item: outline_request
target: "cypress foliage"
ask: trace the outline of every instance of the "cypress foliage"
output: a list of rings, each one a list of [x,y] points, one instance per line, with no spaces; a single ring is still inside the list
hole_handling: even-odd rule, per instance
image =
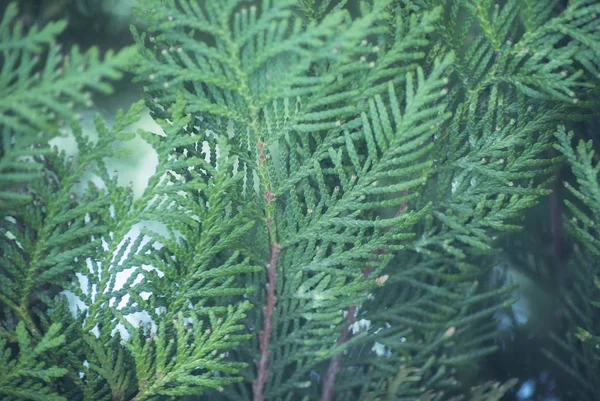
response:
[[[594,225],[600,215],[599,165],[592,140],[572,147],[573,134],[564,125],[590,117],[597,106],[600,71],[600,3],[593,0],[572,0],[562,9],[554,0],[373,0],[360,2],[299,0],[139,0],[136,15],[146,30],[130,28],[136,45],[100,57],[98,50],[63,49],[55,43],[66,22],[24,29],[15,4],[8,6],[0,24],[0,384],[1,400],[153,400],[192,399],[250,401],[301,400],[500,400],[517,382],[476,375],[485,358],[499,350],[497,315],[516,302],[513,285],[489,279],[506,251],[497,237],[512,237],[529,209],[551,193],[555,170],[568,166],[575,179],[565,184],[572,197],[565,200],[573,284],[559,301],[566,305],[569,330],[553,339],[565,352],[548,349],[544,353],[577,382],[577,400],[595,400],[600,394],[598,306],[600,241]],[[145,99],[118,113],[112,126],[96,118],[97,141],[85,136],[75,110],[91,103],[88,91],[108,92],[125,70],[143,85]],[[139,197],[108,166],[110,160],[129,154],[124,144],[138,136],[153,146],[159,165]],[[75,137],[79,154],[72,158],[49,144],[68,129]],[[159,133],[131,129],[145,106],[163,130]],[[83,306],[72,312],[65,291],[72,292]],[[147,315],[151,324],[132,325],[128,316]],[[117,285],[117,276],[130,273],[125,285]]]

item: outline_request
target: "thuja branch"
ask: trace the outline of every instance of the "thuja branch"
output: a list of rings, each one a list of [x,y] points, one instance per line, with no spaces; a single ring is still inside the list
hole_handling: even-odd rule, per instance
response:
[[[266,167],[266,157],[264,153],[264,143],[260,140],[257,145],[259,152],[259,175],[266,188],[264,194],[266,202],[266,222],[270,240],[270,259],[267,267],[266,300],[266,304],[263,308],[263,328],[259,335],[259,344],[260,356],[257,362],[257,376],[253,383],[253,401],[264,401],[263,389],[268,377],[268,364],[270,353],[269,348],[273,324],[272,319],[276,304],[277,263],[281,248],[277,242],[273,203],[276,198],[270,190],[269,185],[268,175]]]
[[[277,264],[279,254],[281,250],[280,246],[276,243],[271,243],[271,252],[269,264],[267,268],[268,281],[265,285],[267,294],[266,306],[263,309],[263,329],[259,335],[260,353],[260,358],[257,362],[257,377],[253,383],[253,389],[254,401],[264,401],[263,389],[268,377],[268,361],[270,354],[268,349],[270,342],[273,325],[272,318],[277,300],[276,296]]]
[[[342,354],[340,353],[331,358],[329,366],[324,378],[321,399],[321,401],[331,401],[334,394],[336,376],[342,367]],[[346,323],[337,341],[337,345],[341,345],[348,341],[350,326],[355,323],[355,319],[354,315],[357,308],[357,304],[347,309],[346,314]],[[366,280],[372,271],[373,271],[375,267],[369,266],[361,270]],[[394,217],[400,216],[407,207],[409,203],[405,202],[400,205],[400,206]],[[387,250],[381,248],[373,251],[374,254],[387,254]],[[407,196],[409,192],[404,190],[404,196]],[[388,227],[387,231],[391,230],[392,227]]]

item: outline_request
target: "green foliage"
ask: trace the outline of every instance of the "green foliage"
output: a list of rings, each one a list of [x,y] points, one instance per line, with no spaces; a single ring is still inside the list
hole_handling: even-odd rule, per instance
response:
[[[573,154],[565,134],[552,135],[568,114],[594,104],[591,98],[600,66],[597,3],[573,0],[562,13],[549,1],[507,1],[500,6],[486,0],[418,1],[375,0],[354,5],[345,2],[276,0],[256,4],[240,1],[140,0],[137,15],[149,32],[132,29],[138,56],[129,48],[100,62],[97,49],[62,57],[55,40],[65,23],[55,23],[23,33],[12,4],[0,25],[2,61],[0,128],[3,132],[0,157],[0,336],[7,379],[0,378],[0,391],[14,399],[125,400],[167,400],[202,394],[210,400],[459,400],[464,394],[479,400],[499,400],[516,381],[474,383],[470,376],[482,358],[497,350],[494,314],[514,304],[513,288],[487,280],[498,259],[496,236],[519,229],[519,218],[550,191],[551,174],[565,158],[573,164],[581,189],[568,188],[591,210],[592,218],[573,202],[568,204],[578,221],[571,229],[588,253],[600,252],[593,223],[600,213],[597,167],[584,144]],[[117,78],[125,66],[143,83],[148,110],[164,132],[130,131],[145,106],[141,101],[117,115],[112,127],[95,118],[96,142],[85,135],[72,109],[87,102],[86,88],[107,92],[111,88],[98,77]],[[120,144],[140,135],[158,155],[159,165],[139,198],[109,168],[109,159],[127,154]],[[47,144],[69,125],[79,153],[71,158]],[[579,338],[597,345],[590,327],[580,322]],[[64,290],[84,305],[71,314]],[[565,156],[552,156],[553,145]]]
[[[94,47],[82,54],[75,46],[67,55],[56,42],[56,37],[65,29],[66,21],[51,22],[39,30],[35,25],[25,33],[22,22],[15,20],[18,12],[16,3],[10,3],[7,8],[0,23],[0,50],[2,65],[0,72],[0,121],[2,140],[2,148],[0,152],[0,208],[4,209],[26,204],[32,200],[32,195],[20,189],[25,181],[33,183],[41,177],[43,166],[35,162],[36,157],[46,157],[50,150],[46,145],[58,132],[59,127],[72,119],[74,106],[91,104],[89,89],[109,94],[112,88],[105,80],[114,80],[122,77],[119,69],[129,63],[134,55],[134,48],[126,48],[116,54],[109,52],[100,61],[98,49]]]
[[[43,362],[39,360],[40,356],[63,343],[65,339],[64,335],[59,335],[61,328],[60,324],[53,324],[36,344],[33,344],[22,321],[17,324],[15,333],[18,346],[18,356],[13,355],[11,348],[7,346],[6,339],[0,339],[0,393],[5,400],[19,399],[40,400],[62,401],[67,399],[57,394],[50,385],[51,381],[62,377],[67,373],[66,369],[56,366],[48,366]]]
[[[600,168],[594,160],[595,154],[592,141],[580,141],[574,150],[571,145],[573,133],[566,134],[564,126],[556,134],[559,141],[555,146],[566,158],[572,169],[577,181],[578,187],[565,182],[565,186],[586,209],[569,200],[564,201],[574,217],[570,226],[570,232],[580,245],[594,257],[600,257],[600,244],[598,240],[598,234],[595,229],[595,223],[600,217],[600,184],[598,180]]]
[[[132,58],[131,47],[100,62],[95,48],[83,55],[72,49],[66,65],[59,68],[54,59],[59,49],[53,42],[64,24],[60,23],[22,36],[18,24],[6,42],[4,60],[14,60],[22,53],[22,62],[31,62],[33,51],[42,52],[37,42],[51,44],[41,79],[35,78],[35,65],[28,70],[15,70],[7,80],[7,110],[2,112],[4,180],[15,187],[3,186],[9,202],[3,202],[0,284],[0,301],[5,315],[15,317],[2,322],[3,339],[21,344],[20,359],[12,361],[10,350],[3,354],[11,361],[3,391],[16,397],[43,399],[129,399],[135,394],[137,399],[198,393],[230,384],[234,379],[213,377],[216,370],[234,374],[244,364],[223,360],[224,353],[248,336],[238,334],[249,303],[239,302],[228,306],[227,297],[246,293],[251,290],[231,284],[232,275],[257,271],[240,252],[229,254],[237,237],[244,235],[254,223],[230,205],[235,191],[228,197],[222,194],[240,181],[231,174],[235,160],[226,153],[226,143],[222,138],[210,144],[214,153],[219,143],[219,153],[210,164],[203,158],[178,159],[171,154],[174,148],[196,143],[198,139],[173,135],[191,121],[177,104],[171,108],[170,119],[177,124],[161,121],[166,136],[143,132],[139,133],[155,148],[161,163],[140,199],[134,199],[130,186],[119,186],[118,172],[109,173],[106,160],[126,154],[113,144],[132,139],[136,135],[126,129],[138,119],[144,103],[136,102],[128,112],[118,114],[112,128],[96,118],[97,142],[86,136],[67,102],[84,100],[81,83],[106,92],[111,88],[97,80],[99,74],[115,79],[120,76],[116,68]],[[63,119],[69,121],[79,150],[76,158],[49,148],[48,142],[62,130]],[[64,297],[55,298],[62,289],[69,289],[86,305],[74,321],[64,306]],[[150,312],[155,322],[162,322],[151,336],[147,327],[134,327],[126,318],[138,311]],[[68,346],[49,348],[46,344],[59,330],[53,320],[67,324]],[[169,172],[184,168],[204,170],[207,175],[179,183]],[[146,229],[130,238],[133,226],[150,222],[163,224],[171,236],[166,237]],[[116,288],[116,276],[130,268],[136,270],[124,287]],[[16,10],[13,4],[7,11],[3,32],[8,33]],[[44,387],[32,382],[29,378],[53,379],[53,385]],[[206,197],[206,202],[192,203],[187,194],[194,192]],[[155,272],[141,269],[147,263],[165,273],[168,283]],[[34,352],[27,346],[25,326],[37,344]],[[131,291],[138,270],[146,275],[135,291]],[[21,176],[11,171],[28,171],[35,167],[39,174]],[[114,334],[124,325],[130,340]],[[139,294],[152,290],[154,298],[148,300]],[[188,321],[194,321],[194,332],[187,329]],[[28,106],[28,112],[18,113],[18,108]],[[223,229],[228,232],[227,239],[220,238]],[[42,138],[38,133],[41,128],[47,132]],[[35,101],[26,96],[35,91]],[[82,286],[73,281],[76,273]],[[194,240],[177,239],[180,235]],[[147,251],[157,248],[155,255]]]
[[[599,11],[599,4],[593,0],[570,1],[566,9],[558,13],[556,1],[551,0],[533,1],[521,1],[511,0],[501,3],[485,0],[453,0],[448,2],[450,11],[442,24],[447,24],[449,29],[439,29],[443,45],[461,53],[456,65],[456,71],[469,96],[475,95],[484,88],[497,83],[509,84],[533,99],[559,100],[577,103],[576,91],[584,87],[593,87],[592,83],[582,78],[587,74],[597,79],[600,60],[598,45],[600,23],[595,16]],[[440,3],[436,1],[422,0],[422,3]],[[456,34],[461,39],[456,41]],[[477,25],[481,29],[475,31]]]
[[[582,400],[593,400],[598,394],[598,383],[600,368],[600,329],[597,318],[600,305],[599,293],[600,289],[600,242],[596,227],[600,212],[600,166],[595,158],[595,152],[590,141],[579,140],[576,146],[572,147],[573,132],[566,133],[565,127],[561,126],[556,133],[557,142],[555,146],[565,157],[576,179],[576,186],[565,181],[565,187],[574,196],[572,200],[566,198],[565,203],[572,216],[568,226],[569,233],[575,242],[574,259],[569,267],[573,273],[573,284],[574,291],[563,294],[563,302],[566,306],[566,317],[571,325],[565,339],[557,336],[552,337],[560,347],[558,352],[545,351],[546,356],[558,365],[570,379],[576,381],[578,385],[575,395]]]
[[[482,385],[476,387],[472,389],[471,394],[471,401],[499,401],[503,398],[510,388],[512,388],[518,381],[514,379],[513,379],[501,384],[497,382],[488,382]]]

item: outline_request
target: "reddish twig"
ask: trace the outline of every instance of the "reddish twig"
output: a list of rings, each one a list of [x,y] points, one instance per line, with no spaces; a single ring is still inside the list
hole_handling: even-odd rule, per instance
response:
[[[268,349],[270,342],[273,325],[272,318],[277,300],[276,295],[277,266],[278,258],[281,249],[278,244],[273,242],[271,245],[271,252],[269,264],[267,268],[268,279],[265,285],[267,294],[266,306],[263,309],[263,320],[264,318],[263,329],[259,334],[260,352],[260,359],[256,362],[257,368],[257,376],[253,384],[253,401],[264,401],[263,389],[268,377],[268,362],[270,354]]]
[[[328,370],[324,377],[322,397],[322,400],[332,400],[335,386],[335,379],[342,366],[342,354],[340,353],[331,358]],[[347,324],[343,329],[337,341],[338,345],[344,344],[348,339],[350,326],[355,323],[355,318],[354,316],[357,306],[352,306],[347,310],[346,319]]]

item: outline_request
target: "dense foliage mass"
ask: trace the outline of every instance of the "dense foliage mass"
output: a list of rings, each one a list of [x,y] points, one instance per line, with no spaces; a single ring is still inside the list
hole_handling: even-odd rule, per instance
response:
[[[492,317],[514,303],[513,286],[490,279],[502,253],[501,240],[517,230],[525,212],[552,192],[553,172],[567,165],[572,171],[564,215],[569,219],[571,284],[563,299],[570,329],[554,338],[566,353],[546,352],[576,383],[577,400],[598,400],[600,389],[598,306],[600,244],[595,224],[600,216],[599,166],[592,141],[574,144],[566,125],[589,117],[600,105],[597,86],[600,76],[600,4],[593,0],[571,0],[563,7],[553,0],[371,0],[362,2],[298,0],[209,0],[139,0],[136,15],[145,31],[131,27],[136,45],[100,57],[98,50],[62,49],[56,42],[65,21],[24,29],[15,3],[6,8],[0,27],[0,397],[7,400],[169,400],[197,396],[207,400],[482,400],[499,400],[515,383],[512,379],[501,383],[471,374],[497,347],[498,322]],[[118,114],[112,126],[96,118],[97,141],[83,134],[76,110],[91,103],[89,91],[107,92],[125,69],[143,85],[145,100]],[[128,152],[122,145],[137,135],[153,146],[160,163],[140,197],[107,164]],[[160,133],[130,130],[145,105],[162,129]],[[75,136],[78,152],[74,158],[52,147],[52,140],[67,132]],[[82,306],[70,311],[66,293],[74,294]],[[145,315],[149,323],[131,324],[132,315]],[[118,274],[131,274],[124,285],[117,284]]]

